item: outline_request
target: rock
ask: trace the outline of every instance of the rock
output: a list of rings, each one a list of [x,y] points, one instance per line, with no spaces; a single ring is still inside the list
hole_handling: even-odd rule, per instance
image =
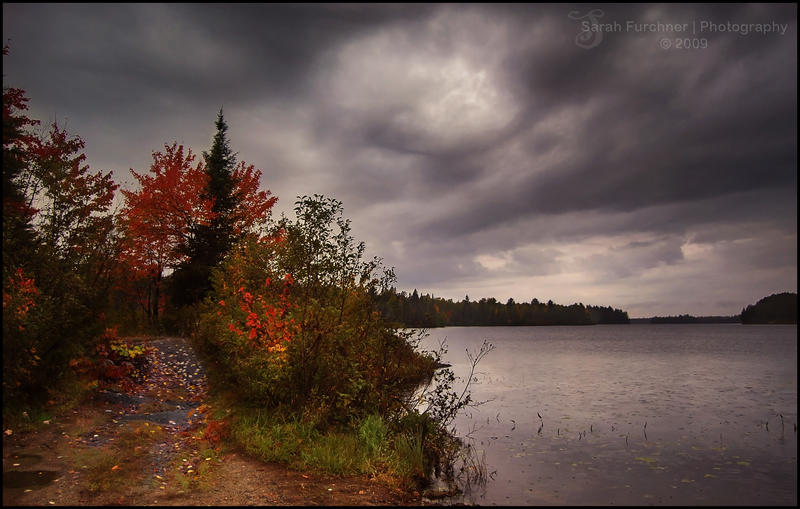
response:
[[[429,499],[438,499],[455,496],[460,493],[460,489],[456,486],[455,482],[438,478],[435,478],[431,483],[423,492],[422,496]]]

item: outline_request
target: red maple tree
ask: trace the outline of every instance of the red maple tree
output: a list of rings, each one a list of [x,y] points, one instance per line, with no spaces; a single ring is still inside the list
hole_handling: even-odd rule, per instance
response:
[[[148,315],[156,318],[162,302],[160,287],[165,271],[174,268],[187,257],[185,247],[200,224],[207,224],[214,217],[212,200],[202,198],[202,193],[208,177],[203,170],[202,162],[195,164],[195,155],[180,144],[164,145],[164,152],[157,151],[152,154],[153,160],[149,174],[142,174],[130,169],[140,186],[138,191],[121,190],[126,201],[123,209],[125,236],[125,247],[123,251],[123,262],[131,271],[130,283],[145,280],[144,294],[138,296]]]

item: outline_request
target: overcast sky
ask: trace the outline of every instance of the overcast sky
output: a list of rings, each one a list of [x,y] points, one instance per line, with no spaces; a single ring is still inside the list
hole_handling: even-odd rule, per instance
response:
[[[147,170],[152,152],[176,140],[198,153],[210,147],[217,111],[223,106],[233,150],[244,160],[263,170],[262,185],[280,198],[275,210],[290,212],[297,195],[320,193],[342,200],[356,236],[398,273],[398,288],[455,299],[489,297],[605,305],[624,309],[633,317],[674,314],[730,315],[772,293],[797,290],[797,5],[411,4],[407,5],[3,4],[3,38],[11,53],[3,59],[3,84],[27,90],[34,119],[56,120],[84,140],[91,169],[110,171],[124,187],[133,185],[128,169]]]

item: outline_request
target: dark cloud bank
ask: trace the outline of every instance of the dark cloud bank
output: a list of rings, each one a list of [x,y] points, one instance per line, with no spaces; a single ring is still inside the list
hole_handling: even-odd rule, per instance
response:
[[[224,106],[234,147],[242,158],[265,170],[264,185],[281,197],[280,210],[290,210],[295,195],[319,192],[341,199],[358,235],[399,274],[399,286],[452,298],[492,296],[612,305],[639,317],[657,314],[732,314],[767,294],[797,289],[797,56],[796,5],[712,5],[385,5],[3,4],[3,32],[12,54],[4,59],[4,84],[27,89],[35,117],[60,121],[86,140],[89,162],[95,169],[112,169],[124,183],[128,168],[147,168],[151,152],[176,139],[199,152],[209,145],[217,108]],[[698,25],[705,20],[727,28],[753,24],[786,27],[783,33],[720,31],[696,33],[627,30],[627,22]],[[581,31],[593,11],[597,21],[622,30],[607,30],[593,47],[581,48]],[[694,39],[705,47],[676,49],[680,37]]]

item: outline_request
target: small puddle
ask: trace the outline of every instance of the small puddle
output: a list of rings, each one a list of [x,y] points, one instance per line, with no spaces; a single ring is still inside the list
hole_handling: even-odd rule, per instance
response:
[[[34,454],[16,454],[12,456],[13,463],[18,463],[22,467],[28,467],[37,463],[42,460],[42,456]]]
[[[38,470],[34,471],[3,471],[3,489],[40,488],[48,484],[54,480],[59,473],[58,471],[44,470]]]
[[[166,411],[137,414],[130,414],[119,417],[124,421],[133,421],[140,420],[147,421],[166,426],[167,425],[177,426],[184,428],[201,417],[193,414],[191,419],[188,414],[192,410],[192,406],[188,406],[180,409]]]

